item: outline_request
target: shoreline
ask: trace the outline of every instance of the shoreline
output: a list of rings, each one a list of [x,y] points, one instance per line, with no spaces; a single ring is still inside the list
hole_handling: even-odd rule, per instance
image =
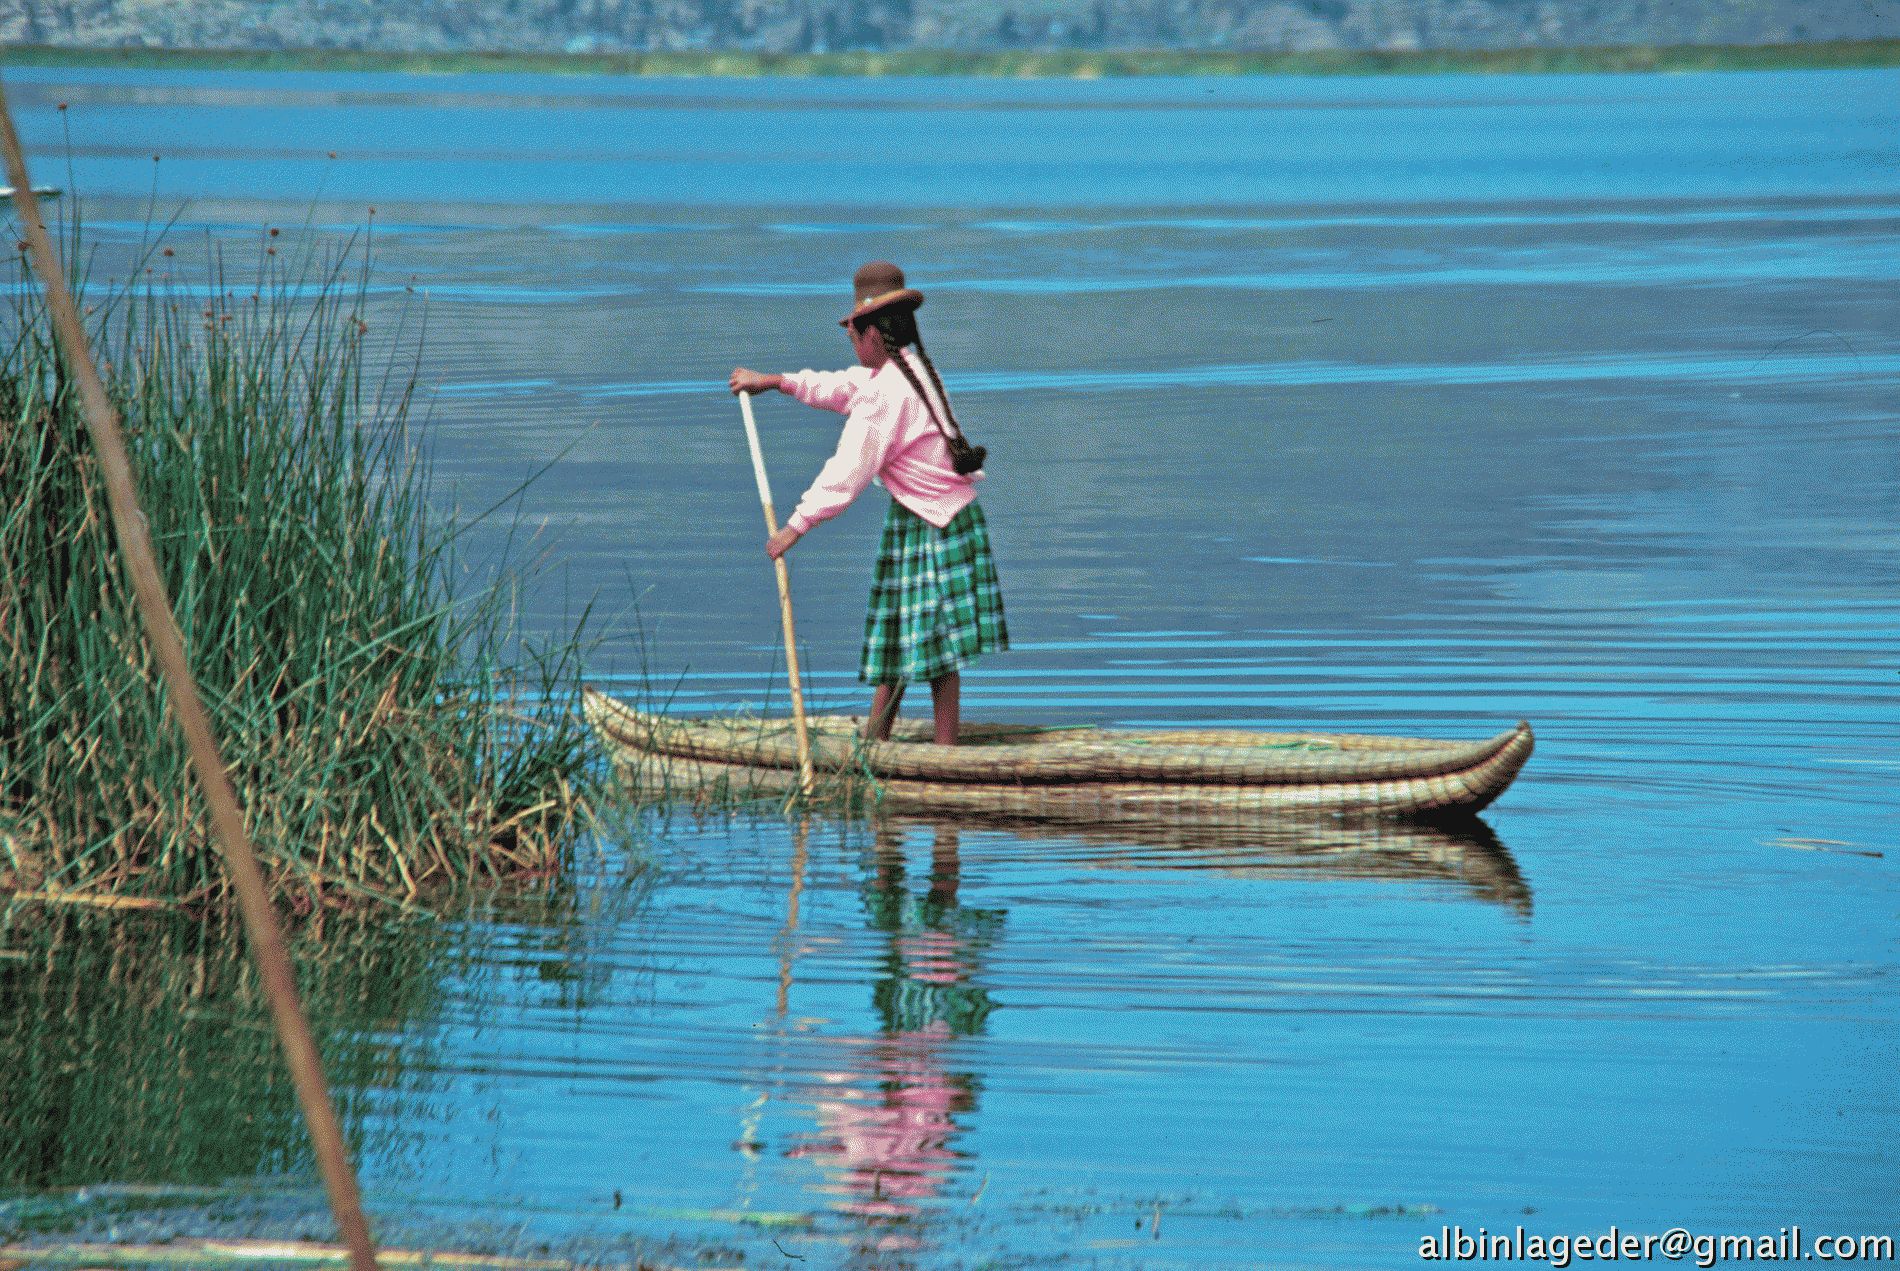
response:
[[[281,71],[384,72],[419,74],[508,73],[704,78],[801,78],[958,77],[1079,80],[1165,76],[1188,77],[1488,74],[1672,73],[1711,71],[1805,69],[1865,69],[1900,65],[1900,39],[1770,45],[1691,45],[1461,50],[1277,52],[1175,51],[1016,51],[966,52],[922,49],[884,52],[788,53],[705,51],[585,54],[498,52],[392,52],[320,49],[284,50],[203,50],[15,45],[0,53],[0,66]]]

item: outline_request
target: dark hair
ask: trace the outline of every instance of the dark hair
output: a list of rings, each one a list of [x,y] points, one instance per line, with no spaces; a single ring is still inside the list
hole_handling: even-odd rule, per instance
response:
[[[948,446],[953,468],[962,476],[981,470],[987,454],[986,447],[972,445],[963,434],[939,374],[925,349],[916,321],[914,308],[892,308],[878,312],[854,324],[856,329],[874,328],[878,331],[887,354],[910,382]],[[949,419],[946,427],[915,371],[899,351],[906,347],[913,347],[928,374]]]

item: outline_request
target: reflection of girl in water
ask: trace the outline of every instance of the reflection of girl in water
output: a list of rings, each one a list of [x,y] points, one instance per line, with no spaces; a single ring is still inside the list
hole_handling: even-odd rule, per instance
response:
[[[942,1051],[951,1034],[941,1020],[925,1029],[878,1041],[869,1048],[864,1071],[825,1075],[834,1089],[814,1103],[820,1131],[789,1154],[820,1160],[828,1175],[824,1190],[840,1196],[836,1209],[867,1218],[904,1218],[917,1214],[917,1202],[933,1198],[950,1173],[959,1154],[949,1145],[959,1129],[954,1116],[975,1109],[973,1077],[945,1072]]]
[[[994,941],[1003,919],[1003,910],[967,909],[957,904],[960,863],[958,832],[954,826],[935,827],[930,887],[921,897],[906,889],[901,827],[880,826],[877,833],[873,873],[862,893],[871,928],[888,933],[890,940],[873,1000],[887,1035],[919,1031],[941,1021],[953,1037],[979,1033],[991,1006],[987,991],[973,980],[978,958]]]
[[[985,990],[973,981],[980,954],[994,941],[1003,911],[966,909],[957,905],[958,860],[956,830],[944,826],[937,829],[929,892],[917,897],[905,887],[901,831],[879,826],[873,874],[863,893],[872,929],[888,932],[889,944],[873,997],[884,1031],[862,1051],[865,1061],[852,1072],[827,1075],[832,1090],[815,1104],[821,1131],[791,1153],[824,1161],[831,1190],[843,1194],[840,1210],[873,1218],[909,1217],[944,1184],[958,1156],[950,1142],[959,1130],[955,1115],[974,1111],[977,1085],[973,1074],[946,1071],[957,1039],[980,1032],[991,1005]]]

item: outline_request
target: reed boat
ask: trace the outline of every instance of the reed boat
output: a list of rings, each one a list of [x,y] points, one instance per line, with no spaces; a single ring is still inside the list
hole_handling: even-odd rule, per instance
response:
[[[1144,730],[965,723],[957,747],[929,745],[926,725],[900,723],[889,742],[860,742],[851,717],[815,716],[809,720],[813,765],[828,793],[871,797],[882,808],[982,814],[1074,822],[1244,824],[1264,816],[1432,819],[1469,817],[1505,791],[1533,750],[1533,734],[1525,722],[1484,740],[1464,742],[1348,734],[1274,733],[1224,729]],[[645,712],[589,689],[582,708],[621,774],[650,794],[686,797],[746,797],[790,792],[800,780],[792,722],[732,717],[680,718]]]

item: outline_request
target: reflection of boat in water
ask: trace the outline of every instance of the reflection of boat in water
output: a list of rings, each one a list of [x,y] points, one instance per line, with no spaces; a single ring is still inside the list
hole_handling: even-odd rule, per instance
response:
[[[960,815],[953,824],[966,832],[995,831],[1033,842],[1053,856],[1073,847],[1075,860],[1090,867],[1124,869],[1209,870],[1227,877],[1255,879],[1361,879],[1460,883],[1483,900],[1500,903],[1528,916],[1533,896],[1512,855],[1487,824],[1475,818],[1451,825],[1381,821],[1323,823],[1265,818],[1252,825],[1208,824],[1157,821],[1108,824]],[[897,825],[949,825],[946,820],[894,814],[879,819]]]
[[[851,1041],[848,1061],[817,1076],[795,1099],[809,1107],[814,1124],[789,1145],[787,1155],[816,1164],[836,1210],[881,1231],[872,1244],[882,1253],[914,1248],[922,1237],[916,1223],[966,1169],[958,1141],[978,1111],[982,1088],[967,1041],[983,1034],[993,1007],[984,967],[1003,932],[1005,910],[967,905],[959,897],[964,847],[980,835],[999,835],[1009,847],[1092,869],[1204,870],[1239,879],[1368,879],[1459,884],[1476,896],[1529,914],[1532,897],[1511,856],[1489,827],[1474,819],[1454,826],[1372,821],[1355,825],[1267,819],[1249,826],[1153,822],[1110,825],[990,816],[924,817],[882,813],[872,821],[873,841],[860,894],[868,927],[883,936],[871,990],[877,1032]],[[907,875],[905,844],[930,843],[928,886],[922,888]],[[806,829],[802,826],[785,936],[795,931]],[[790,961],[781,966],[778,1014],[785,1015]]]
[[[1533,750],[1532,734],[1526,723],[1479,742],[1448,742],[1411,738],[1221,730],[1128,731],[1088,727],[966,725],[955,748],[925,744],[920,724],[901,726],[889,743],[861,743],[850,719],[820,716],[810,722],[814,766],[846,794],[862,789],[886,808],[1108,821],[1191,818],[1216,823],[1268,817],[1444,818],[1469,816],[1490,803],[1508,786]],[[679,719],[639,711],[589,689],[584,696],[584,713],[623,772],[646,788],[687,794],[711,789],[739,796],[789,791],[798,779],[797,747],[787,722],[729,718]]]

